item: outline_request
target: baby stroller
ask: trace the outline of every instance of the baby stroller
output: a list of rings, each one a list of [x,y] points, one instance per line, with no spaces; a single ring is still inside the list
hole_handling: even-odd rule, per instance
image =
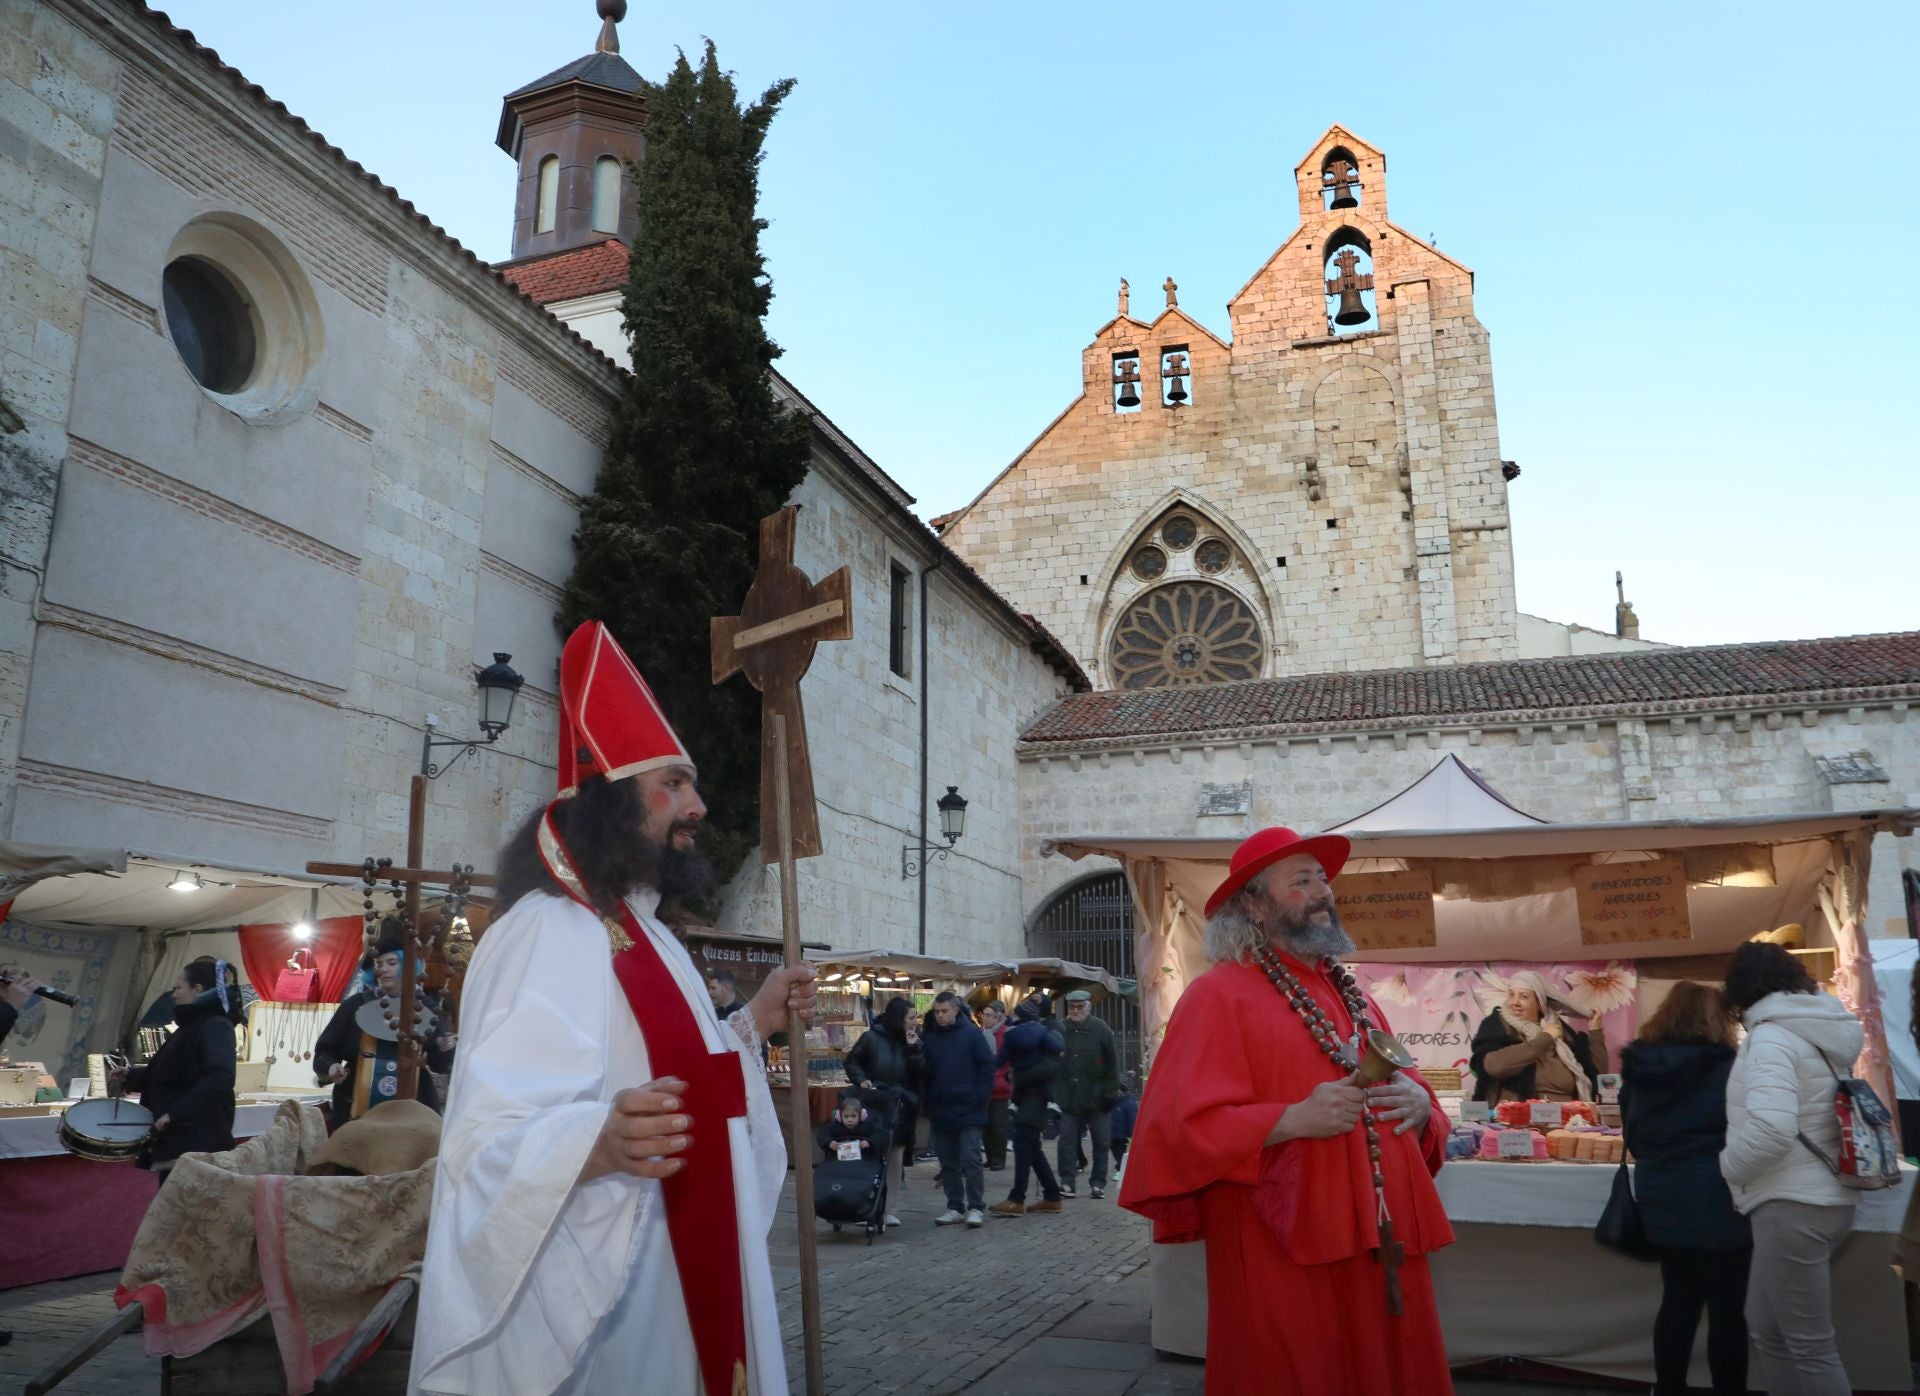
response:
[[[871,1144],[867,1158],[846,1161],[830,1155],[814,1165],[814,1211],[817,1218],[828,1221],[837,1233],[844,1225],[863,1225],[869,1246],[875,1236],[882,1233],[888,1208],[887,1157],[899,1111],[899,1096],[896,1088],[876,1086],[870,1089],[843,1092],[841,1099],[858,1098],[868,1112],[863,1131]]]

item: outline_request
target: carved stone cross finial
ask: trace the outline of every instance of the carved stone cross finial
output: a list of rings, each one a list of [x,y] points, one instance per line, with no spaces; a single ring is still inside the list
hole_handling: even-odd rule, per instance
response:
[[[1124,277],[1120,279],[1118,298],[1118,316],[1125,317],[1129,315],[1130,289],[1128,280]]]
[[[1163,284],[1163,289],[1166,295],[1166,305],[1168,309],[1177,308],[1177,284],[1170,275]]]
[[[815,584],[793,564],[796,508],[789,506],[761,520],[758,570],[738,616],[711,619],[712,677],[716,685],[740,671],[764,697],[761,772],[761,856],[770,860],[778,847],[777,762],[786,764],[792,808],[792,844],[794,858],[816,857],[822,851],[800,686],[819,642],[849,639],[852,633],[849,568],[844,567]],[[775,740],[773,716],[785,717],[787,738],[783,752]]]
[[[1359,259],[1351,247],[1342,250],[1333,260],[1341,273],[1337,278],[1331,278],[1326,281],[1327,293],[1335,295],[1346,292],[1370,290],[1374,288],[1373,274],[1355,275]]]

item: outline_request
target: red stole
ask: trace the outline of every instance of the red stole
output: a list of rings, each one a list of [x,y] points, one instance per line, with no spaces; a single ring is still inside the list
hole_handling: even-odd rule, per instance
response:
[[[628,945],[613,954],[612,964],[642,1033],[655,1077],[674,1076],[686,1082],[684,1107],[694,1120],[684,1167],[660,1183],[671,1245],[707,1396],[747,1396],[745,1305],[729,1120],[746,1115],[745,1083],[737,1052],[712,1052],[673,973],[630,908],[622,901],[618,911]],[[598,916],[548,817],[542,820],[539,844],[544,862],[569,895]]]

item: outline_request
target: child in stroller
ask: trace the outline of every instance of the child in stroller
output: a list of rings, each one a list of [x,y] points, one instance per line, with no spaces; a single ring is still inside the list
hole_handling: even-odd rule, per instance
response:
[[[823,1157],[814,1165],[814,1208],[816,1216],[831,1223],[835,1231],[848,1224],[862,1224],[869,1244],[883,1229],[887,1213],[886,1156],[899,1108],[898,1093],[893,1087],[877,1086],[866,1090],[850,1089],[842,1093],[834,1117],[817,1128],[815,1139]]]

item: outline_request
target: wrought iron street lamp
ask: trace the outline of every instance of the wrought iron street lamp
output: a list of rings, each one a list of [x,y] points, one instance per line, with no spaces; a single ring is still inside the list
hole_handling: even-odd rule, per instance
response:
[[[928,861],[946,858],[952,847],[964,833],[967,801],[959,795],[955,786],[948,786],[946,794],[935,803],[940,816],[941,832],[946,841],[946,846],[931,844],[909,844],[904,846],[902,856],[903,880],[922,874]]]
[[[481,736],[462,738],[434,738],[431,718],[423,742],[421,772],[430,779],[437,778],[451,768],[461,757],[474,751],[481,745],[495,743],[509,727],[517,695],[525,679],[509,666],[510,654],[495,651],[492,664],[476,673],[475,682],[480,692],[480,718]],[[432,761],[432,751],[437,747],[458,747],[463,748],[443,765]]]

